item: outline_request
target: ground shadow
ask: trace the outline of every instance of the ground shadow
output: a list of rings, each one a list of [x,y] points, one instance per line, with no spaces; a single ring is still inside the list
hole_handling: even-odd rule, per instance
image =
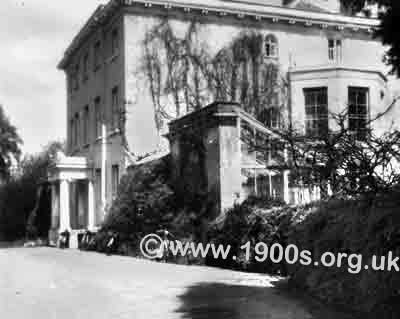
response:
[[[219,283],[200,283],[196,285],[188,287],[186,292],[180,296],[181,306],[175,311],[187,319],[279,319],[356,319],[357,317],[348,313],[327,307],[308,297],[288,288],[286,281],[278,283],[274,288],[266,287],[257,287]]]

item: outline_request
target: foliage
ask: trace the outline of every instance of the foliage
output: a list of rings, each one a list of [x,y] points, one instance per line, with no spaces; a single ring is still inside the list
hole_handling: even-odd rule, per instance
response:
[[[173,199],[173,190],[169,183],[169,157],[167,156],[158,160],[132,168],[130,172],[121,179],[117,197],[114,201],[107,217],[102,226],[102,230],[106,232],[111,231],[118,233],[122,237],[134,241],[161,228],[167,228],[168,223],[172,220],[175,207],[176,204]]]
[[[23,143],[17,132],[16,127],[11,124],[1,104],[0,105],[0,184],[2,180],[8,180],[10,176],[10,169],[14,161],[18,161],[21,154],[20,145]]]
[[[334,197],[351,197],[360,196],[373,197],[388,191],[400,183],[399,169],[400,165],[400,132],[396,130],[390,130],[378,135],[370,131],[364,131],[352,132],[347,125],[347,111],[343,114],[331,114],[332,119],[336,121],[336,125],[332,125],[325,134],[321,134],[317,137],[308,135],[292,128],[282,133],[282,138],[285,142],[288,153],[288,159],[293,171],[293,178],[298,185],[320,185],[324,192],[328,184]],[[375,118],[365,125],[370,126]]]
[[[306,249],[313,252],[313,259],[317,261],[323,252],[358,254],[363,256],[363,265],[367,264],[371,265],[371,257],[377,254],[379,266],[381,256],[386,256],[391,250],[394,256],[400,256],[400,216],[398,211],[399,203],[399,192],[394,190],[376,198],[373,202],[356,200],[337,200],[328,202],[307,216],[304,220],[293,225],[288,237],[291,244],[295,244],[301,251]],[[397,271],[375,271],[371,269],[365,270],[362,265],[360,273],[349,274],[347,262],[343,260],[342,267],[323,267],[303,266],[299,263],[288,266],[288,272],[291,277],[292,284],[306,290],[325,302],[337,304],[365,313],[364,318],[398,318],[400,311],[399,305],[400,295],[400,278]]]
[[[301,207],[291,207],[278,200],[263,198],[251,197],[240,205],[237,205],[232,209],[227,212],[225,220],[222,227],[217,225],[209,231],[209,239],[216,244],[229,245],[231,246],[230,255],[226,260],[209,258],[206,262],[210,265],[253,272],[265,272],[286,275],[286,268],[285,263],[275,264],[267,260],[261,263],[254,260],[257,255],[254,250],[256,243],[264,243],[269,246],[275,243],[279,243],[283,246],[287,245],[289,231],[294,222],[302,219],[311,209],[312,205]],[[251,242],[251,251],[250,260],[246,260],[244,254],[246,250],[239,248],[248,242]],[[237,256],[236,260],[231,259],[232,256]]]
[[[250,30],[242,31],[228,46],[223,48],[214,56],[204,41],[200,41],[200,34],[203,30],[199,22],[193,21],[186,27],[181,26],[180,31],[185,30],[184,36],[177,35],[169,20],[166,18],[147,31],[143,45],[144,49],[142,63],[137,72],[145,76],[147,80],[153,103],[155,113],[157,128],[161,130],[164,120],[169,120],[181,116],[185,113],[198,109],[212,100],[219,100],[239,102],[243,105],[244,109],[267,124],[268,110],[271,106],[281,111],[287,103],[288,95],[287,79],[281,74],[279,66],[276,61],[264,57],[262,35],[257,31]],[[171,105],[175,106],[172,111]]]
[[[341,0],[342,3],[349,12],[352,13],[363,11],[368,13],[368,9],[365,9],[366,5],[377,4],[381,7],[380,14],[381,24],[376,34],[382,41],[384,45],[388,45],[390,49],[386,52],[385,61],[392,66],[392,72],[400,76],[400,41],[397,32],[400,26],[400,3],[396,0]]]
[[[48,144],[43,151],[35,155],[28,155],[23,158],[19,164],[16,174],[12,176],[8,183],[0,186],[0,237],[6,240],[14,240],[24,237],[27,231],[29,236],[46,235],[47,230],[45,224],[48,224],[48,218],[42,219],[43,215],[37,214],[44,204],[46,207],[46,197],[49,198],[48,190],[45,186],[47,179],[48,173],[54,163],[57,151],[63,150],[63,144],[59,142],[54,142]]]

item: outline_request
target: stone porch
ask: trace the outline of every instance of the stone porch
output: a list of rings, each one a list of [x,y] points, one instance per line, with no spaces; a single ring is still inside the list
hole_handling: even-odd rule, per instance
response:
[[[92,170],[85,157],[68,157],[59,152],[56,164],[49,177],[49,182],[51,183],[52,209],[51,227],[49,233],[49,239],[50,245],[58,246],[59,238],[60,233],[66,231],[70,232],[70,248],[78,248],[78,236],[87,230],[96,231],[95,194],[93,176]]]

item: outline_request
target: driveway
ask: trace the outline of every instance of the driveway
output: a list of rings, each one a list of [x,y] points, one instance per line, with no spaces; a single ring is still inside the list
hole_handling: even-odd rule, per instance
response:
[[[162,319],[177,318],[200,319],[310,319],[314,318],[329,319],[351,318],[331,311],[318,304],[306,302],[304,298],[296,297],[288,293],[280,278],[264,275],[243,273],[199,266],[184,266],[152,262],[128,257],[110,256],[73,250],[60,250],[53,248],[12,248],[0,250],[0,317],[10,319],[25,319],[29,318],[46,319],[50,318],[65,319],[103,318],[108,319],[126,318],[133,319]]]

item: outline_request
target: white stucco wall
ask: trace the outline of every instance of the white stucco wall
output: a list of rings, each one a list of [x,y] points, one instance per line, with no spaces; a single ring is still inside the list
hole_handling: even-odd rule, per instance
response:
[[[283,72],[290,70],[305,70],[328,65],[343,67],[350,70],[337,72],[333,71],[317,71],[312,74],[297,74],[293,77],[292,98],[293,120],[304,126],[304,104],[303,87],[328,86],[329,104],[334,110],[339,110],[340,106],[347,105],[347,86],[364,86],[370,88],[371,116],[381,111],[390,101],[394,94],[393,90],[400,88],[398,82],[390,76],[386,84],[379,74],[386,76],[390,68],[384,64],[382,60],[385,49],[378,40],[372,39],[371,35],[361,31],[323,29],[318,26],[309,27],[297,24],[291,25],[284,23],[267,21],[257,22],[231,18],[205,18],[199,17],[200,21],[204,20],[199,37],[199,41],[204,41],[212,54],[229,45],[242,30],[256,30],[265,35],[272,33],[277,37],[279,44],[279,64]],[[135,153],[142,154],[153,150],[159,142],[154,123],[154,112],[147,84],[143,75],[138,74],[138,65],[143,53],[142,42],[147,31],[159,21],[156,17],[142,14],[132,10],[124,17],[126,65],[125,63],[127,100],[132,102],[128,107],[128,116],[127,126],[128,138]],[[192,16],[182,13],[168,17],[176,35],[184,36]],[[342,39],[342,59],[340,63],[333,63],[328,60],[328,38]],[[385,129],[391,120],[387,118],[375,124],[378,129]],[[382,100],[381,91],[385,92]]]

